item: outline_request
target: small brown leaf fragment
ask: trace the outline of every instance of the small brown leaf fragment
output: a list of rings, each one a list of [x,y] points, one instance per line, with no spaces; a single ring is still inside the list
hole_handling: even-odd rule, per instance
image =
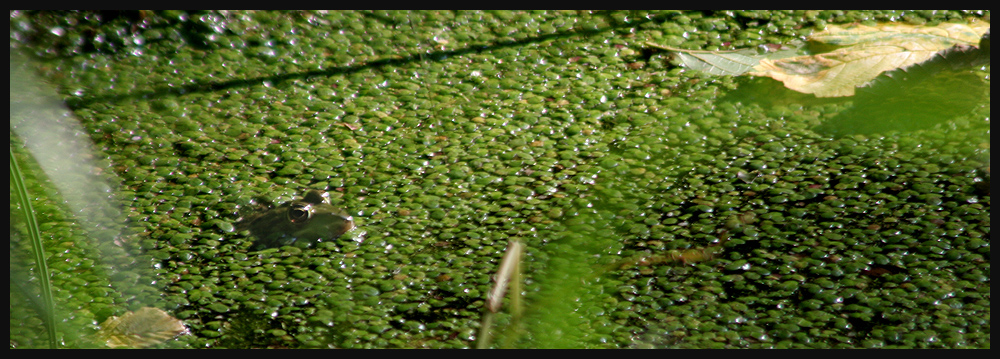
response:
[[[631,62],[633,63],[628,63],[627,62],[626,67],[631,70],[637,70],[641,69],[645,67],[645,63],[643,62]]]
[[[183,334],[187,334],[188,330],[181,321],[171,316],[161,309],[149,307],[144,307],[134,312],[128,312],[120,317],[113,316],[104,321],[100,326],[101,328],[96,335],[98,341],[104,343],[111,348],[127,347],[136,348],[142,348],[165,342]]]

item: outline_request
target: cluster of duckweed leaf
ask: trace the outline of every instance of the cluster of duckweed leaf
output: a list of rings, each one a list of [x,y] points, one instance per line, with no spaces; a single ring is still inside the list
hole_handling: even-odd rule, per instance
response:
[[[179,339],[191,347],[334,347],[338,348],[467,347],[474,342],[485,296],[510,237],[526,243],[529,333],[496,342],[538,347],[680,346],[685,347],[850,346],[984,346],[989,337],[976,322],[988,317],[989,196],[970,191],[989,143],[970,135],[971,121],[938,138],[895,137],[830,140],[809,130],[840,109],[789,104],[775,108],[714,102],[737,84],[671,67],[660,55],[639,52],[643,41],[700,49],[785,42],[802,34],[802,16],[833,23],[884,19],[887,15],[868,12],[390,12],[153,12],[137,30],[146,38],[140,55],[119,56],[83,51],[42,63],[41,71],[59,83],[73,109],[123,181],[130,222],[127,250],[156,258],[162,308],[185,322],[193,334]],[[249,252],[252,239],[232,225],[255,198],[281,204],[302,195],[307,188],[329,190],[332,202],[352,214],[359,228],[335,242],[307,249],[283,248]],[[642,265],[604,272],[609,265],[634,257],[719,247],[714,259]],[[909,302],[873,304],[859,298],[908,298]],[[926,301],[951,292],[947,308]],[[985,150],[959,145],[986,142]]]
[[[692,163],[677,159],[687,171],[666,191],[659,191],[657,178],[628,181],[634,189],[622,195],[637,223],[620,225],[627,244],[624,254],[655,255],[667,250],[716,243],[725,249],[718,259],[690,266],[637,264],[622,271],[621,299],[629,303],[621,324],[631,326],[636,346],[705,347],[952,347],[983,345],[990,335],[980,314],[988,311],[989,227],[989,197],[973,185],[985,175],[983,157],[988,158],[988,144],[978,125],[964,124],[965,129],[909,134],[876,139],[855,136],[834,140],[818,139],[800,125],[778,127],[764,117],[761,126],[736,127],[736,137],[692,157]],[[761,115],[752,108],[739,108],[740,123]],[[652,229],[665,222],[675,227],[661,233]],[[633,166],[621,175],[636,172]]]

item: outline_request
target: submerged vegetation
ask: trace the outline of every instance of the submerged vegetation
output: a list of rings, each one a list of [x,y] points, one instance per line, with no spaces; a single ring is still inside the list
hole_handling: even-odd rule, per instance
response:
[[[665,53],[644,50],[647,42],[688,49],[718,50],[789,43],[829,24],[896,22],[919,24],[989,20],[989,12],[872,11],[718,12],[571,11],[415,12],[369,11],[319,12],[11,12],[11,49],[32,56],[32,68],[54,85],[91,142],[99,166],[90,170],[112,181],[109,192],[123,212],[100,214],[123,227],[85,225],[35,164],[24,166],[49,264],[59,347],[92,347],[100,324],[150,306],[184,322],[191,334],[155,345],[174,348],[462,348],[475,346],[494,276],[511,241],[524,245],[519,279],[524,310],[504,306],[494,317],[493,347],[674,348],[989,347],[990,249],[989,126],[989,65],[963,70],[986,97],[955,114],[915,128],[879,127],[857,132],[851,122],[829,122],[860,104],[802,98],[777,91],[732,97],[745,83],[674,67]],[[309,189],[326,191],[357,227],[334,241],[255,250],[253,236],[236,222],[258,197],[272,203],[290,203]],[[48,347],[41,313],[34,310],[39,275],[22,222],[12,221],[11,347]],[[12,133],[12,159],[38,156],[19,143]]]

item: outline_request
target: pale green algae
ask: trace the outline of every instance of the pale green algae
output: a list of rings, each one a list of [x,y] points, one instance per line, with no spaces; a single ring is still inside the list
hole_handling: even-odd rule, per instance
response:
[[[715,101],[737,87],[733,78],[715,78],[671,66],[665,54],[643,49],[643,41],[707,50],[787,42],[822,24],[885,21],[928,22],[988,18],[990,13],[818,11],[790,12],[495,12],[156,12],[137,17],[82,14],[19,13],[12,20],[12,39],[39,41],[25,48],[41,56],[40,71],[62,88],[67,101],[122,180],[132,231],[124,250],[154,257],[161,296],[150,302],[186,321],[193,333],[167,346],[210,347],[472,347],[489,282],[510,237],[525,240],[529,328],[539,328],[498,343],[535,347],[989,347],[989,193],[975,186],[989,174],[989,103],[934,130],[831,137],[812,130],[844,109],[844,104],[783,103],[775,106]],[[284,203],[308,188],[329,190],[335,201],[356,218],[359,234],[309,249],[285,247],[250,252],[252,238],[231,226],[239,211],[256,197]],[[621,259],[705,246],[722,247],[718,258],[689,265],[638,265],[575,281],[574,277]],[[85,315],[99,322],[123,305],[117,302]],[[729,218],[751,214],[755,219],[736,226]],[[31,343],[32,337],[12,332],[12,342]],[[55,25],[67,31],[65,36],[52,36]],[[70,288],[91,288],[87,281]]]

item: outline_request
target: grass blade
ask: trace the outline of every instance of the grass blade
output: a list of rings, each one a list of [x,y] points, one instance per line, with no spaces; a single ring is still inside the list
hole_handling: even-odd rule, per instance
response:
[[[46,326],[50,348],[56,348],[57,342],[56,337],[54,304],[52,293],[49,273],[41,240],[41,236],[38,224],[22,174],[15,157],[13,148],[10,148],[10,182],[13,186],[29,230],[29,234],[34,254],[34,258],[38,272],[44,309],[42,315]]]

